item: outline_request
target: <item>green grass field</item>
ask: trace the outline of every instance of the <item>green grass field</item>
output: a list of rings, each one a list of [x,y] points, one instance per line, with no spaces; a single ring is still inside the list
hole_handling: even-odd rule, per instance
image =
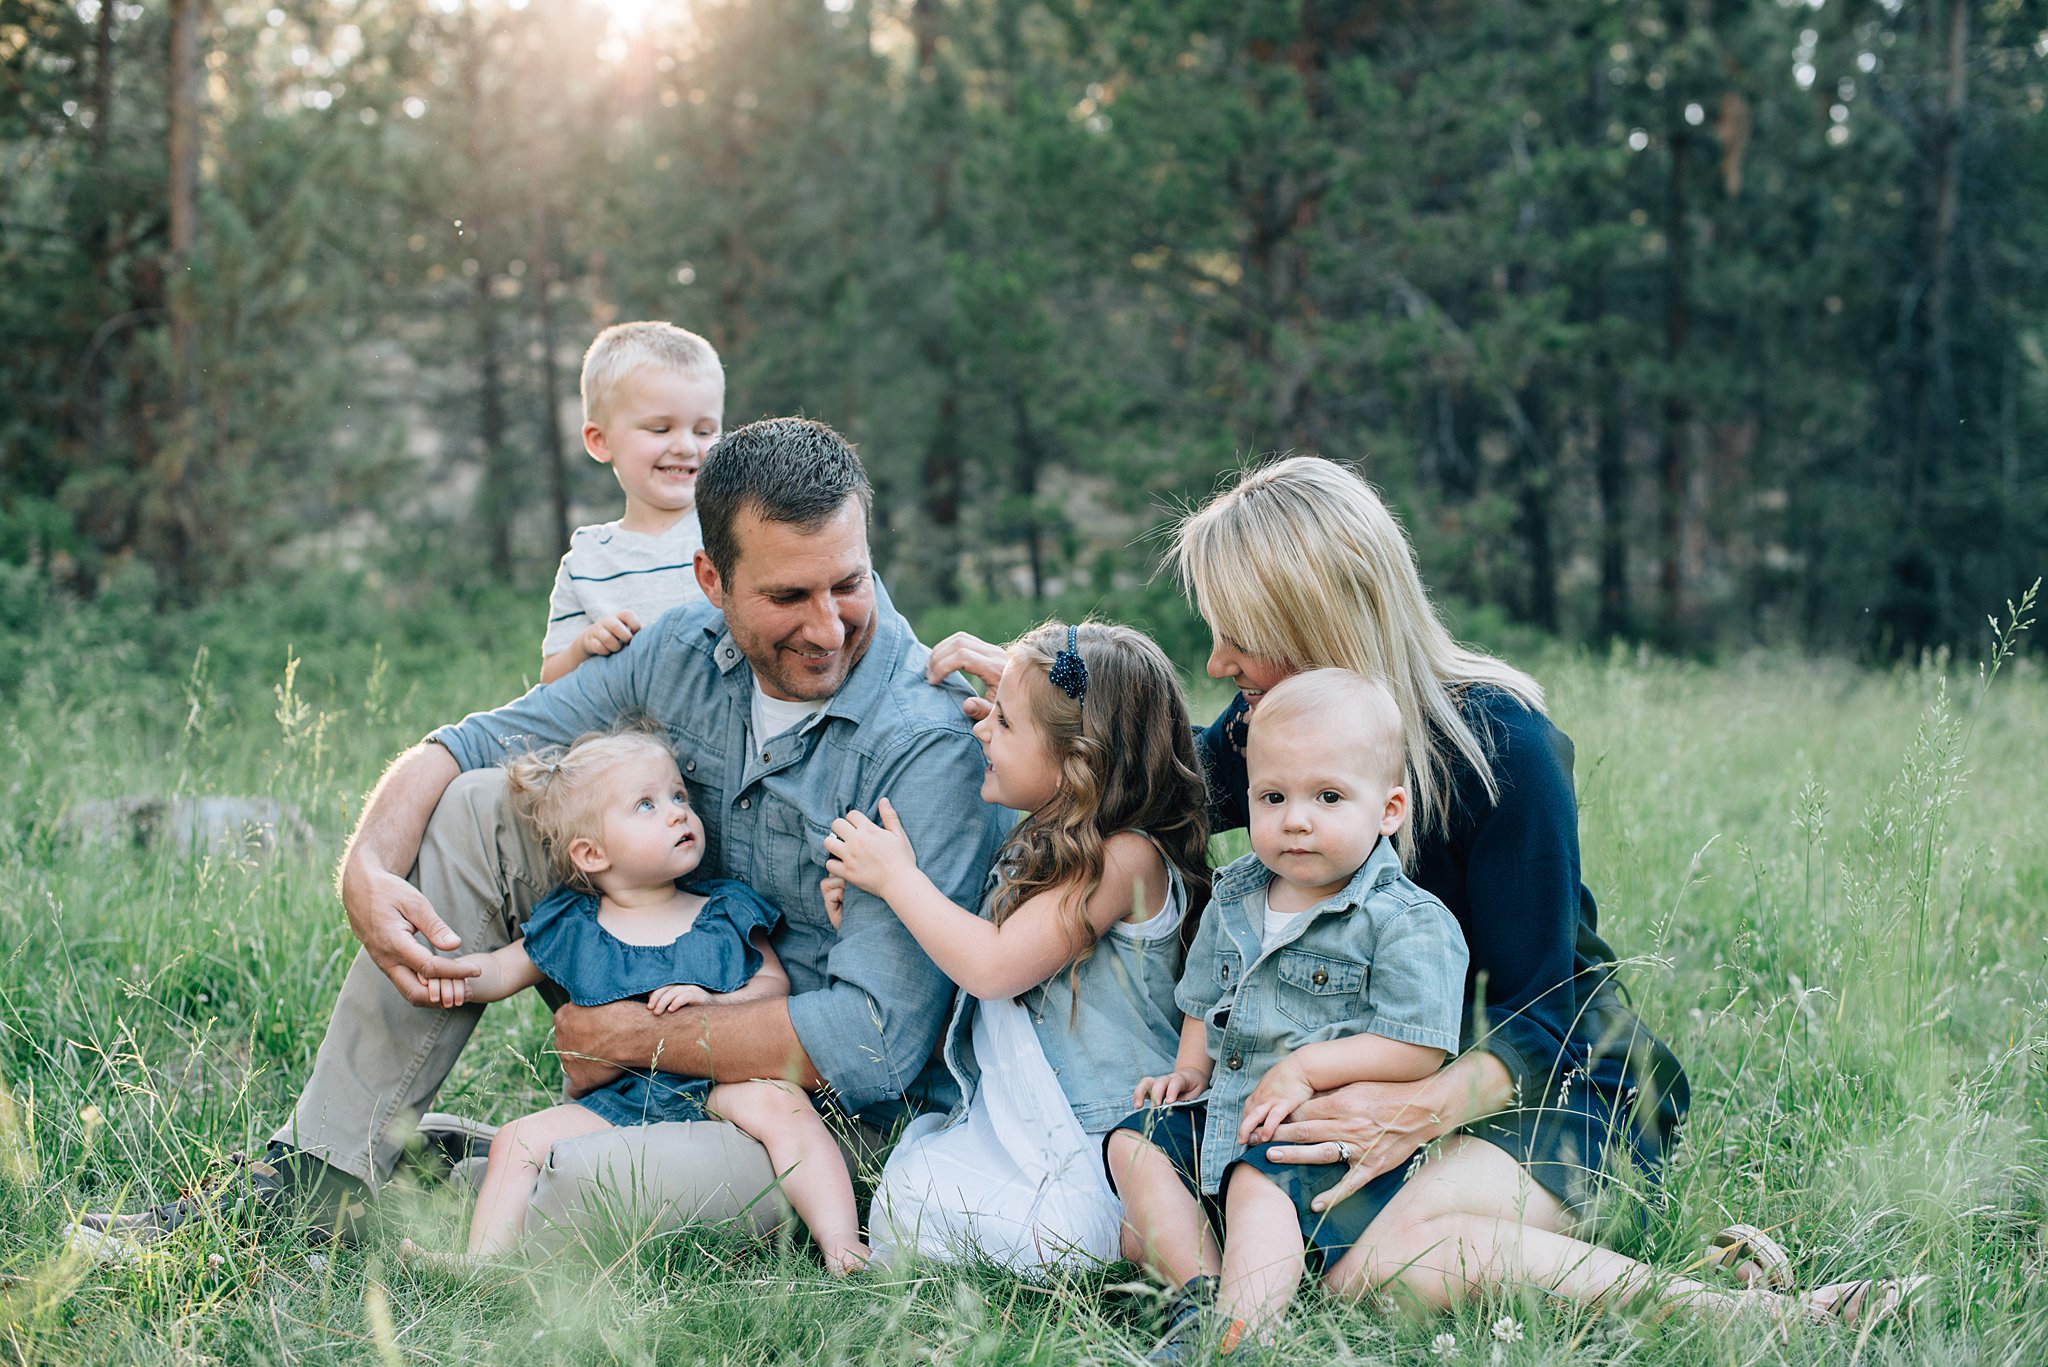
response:
[[[396,1227],[329,1257],[231,1225],[193,1229],[121,1267],[63,1254],[60,1231],[78,1209],[165,1199],[202,1180],[230,1150],[254,1150],[290,1104],[353,946],[328,880],[342,836],[383,760],[438,722],[513,695],[535,666],[530,602],[387,602],[369,594],[344,613],[224,610],[158,627],[84,615],[22,628],[0,679],[0,1362],[24,1363],[1127,1362],[1150,1346],[1152,1306],[1128,1267],[1049,1287],[975,1269],[834,1284],[797,1244],[762,1250],[724,1229],[637,1240],[621,1232],[524,1276],[468,1287],[396,1265]],[[1986,684],[1974,659],[1885,673],[1774,656],[1698,666],[1627,654],[1596,658],[1552,649],[1517,658],[1546,682],[1557,721],[1576,738],[1586,872],[1644,1014],[1689,1064],[1695,1108],[1662,1198],[1616,1242],[1677,1271],[1706,1231],[1737,1218],[1775,1229],[1809,1281],[1918,1270],[1939,1280],[1913,1322],[1869,1334],[1587,1313],[1532,1292],[1504,1294],[1445,1318],[1305,1298],[1280,1345],[1283,1361],[1749,1363],[1784,1361],[2038,1363],[2048,1359],[2048,1143],[2041,1126],[2048,1095],[2048,684],[2022,654]],[[190,857],[66,838],[60,819],[80,801],[130,794],[274,794],[303,812],[314,838],[271,857]],[[442,1099],[446,1108],[502,1117],[545,1104],[558,1084],[544,1014],[530,997],[493,1009]],[[463,1217],[448,1194],[420,1191],[392,1201],[399,1223],[452,1243]]]

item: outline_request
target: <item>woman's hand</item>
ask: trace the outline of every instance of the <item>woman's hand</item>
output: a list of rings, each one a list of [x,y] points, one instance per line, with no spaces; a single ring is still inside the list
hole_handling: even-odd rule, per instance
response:
[[[1437,1078],[1405,1083],[1358,1082],[1311,1098],[1298,1106],[1274,1136],[1280,1141],[1267,1149],[1267,1157],[1273,1162],[1306,1164],[1348,1161],[1350,1170],[1336,1186],[1314,1200],[1314,1210],[1329,1209],[1378,1176],[1397,1168],[1426,1144],[1455,1128],[1436,1108]]]
[[[953,672],[963,672],[980,681],[985,690],[993,690],[999,683],[1007,661],[1007,650],[966,632],[957,632],[940,641],[933,649],[927,665],[927,681],[936,686]],[[974,697],[963,702],[963,709],[970,722],[978,722],[990,712],[990,705],[984,698]]]
[[[855,809],[834,821],[830,832],[822,843],[828,857],[827,873],[872,894],[891,901],[889,888],[899,880],[917,872],[915,852],[890,801],[885,797],[878,802],[879,825]]]

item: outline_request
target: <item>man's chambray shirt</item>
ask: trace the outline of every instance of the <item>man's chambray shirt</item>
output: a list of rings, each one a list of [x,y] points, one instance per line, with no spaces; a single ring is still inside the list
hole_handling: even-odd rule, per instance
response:
[[[849,886],[841,928],[835,934],[818,892],[826,858],[821,845],[832,821],[854,807],[874,817],[880,797],[891,799],[927,876],[954,902],[972,907],[1007,827],[1003,811],[979,798],[985,761],[961,711],[965,685],[930,686],[923,675],[928,652],[876,582],[876,630],[867,651],[816,719],[802,728],[748,744],[753,674],[718,610],[702,602],[668,612],[615,655],[591,658],[561,680],[430,734],[465,769],[491,766],[535,746],[562,744],[640,714],[665,727],[707,834],[708,851],[700,876],[739,878],[785,915],[774,942],[791,980],[790,1014],[798,1039],[840,1106],[854,1113],[901,1097],[931,1054],[953,990],[884,901]]]

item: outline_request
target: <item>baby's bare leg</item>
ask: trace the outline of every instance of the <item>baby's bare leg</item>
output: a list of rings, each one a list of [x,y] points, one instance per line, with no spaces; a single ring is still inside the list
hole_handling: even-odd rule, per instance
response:
[[[512,1121],[499,1129],[491,1142],[486,1173],[479,1191],[468,1247],[471,1256],[493,1256],[516,1248],[524,1232],[526,1216],[540,1173],[555,1142],[614,1128],[611,1124],[580,1105],[564,1104]]]
[[[1267,1337],[1296,1294],[1303,1270],[1304,1242],[1293,1202],[1263,1171],[1240,1165],[1229,1176],[1225,1201],[1227,1234],[1223,1252],[1223,1281],[1218,1305],[1224,1316],[1243,1325],[1259,1338]]]
[[[873,1253],[861,1239],[852,1181],[837,1143],[803,1091],[787,1083],[771,1081],[719,1084],[710,1090],[706,1105],[714,1115],[735,1125],[761,1143],[767,1151],[786,1198],[805,1222],[831,1273],[842,1276],[865,1267]]]
[[[1216,1274],[1220,1258],[1213,1233],[1199,1201],[1190,1193],[1164,1152],[1131,1130],[1117,1130],[1108,1143],[1108,1157],[1114,1181],[1124,1207],[1123,1250],[1126,1256],[1142,1264],[1175,1289],[1199,1276]]]

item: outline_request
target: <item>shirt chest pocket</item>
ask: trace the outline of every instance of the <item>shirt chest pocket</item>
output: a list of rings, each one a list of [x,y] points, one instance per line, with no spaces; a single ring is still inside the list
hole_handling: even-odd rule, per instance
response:
[[[822,841],[827,829],[812,826],[800,809],[779,798],[759,791],[753,800],[761,810],[761,838],[756,844],[751,884],[788,916],[819,902],[818,883],[824,876]]]
[[[1274,995],[1277,1009],[1296,1025],[1315,1032],[1357,1018],[1368,966],[1306,951],[1287,950],[1277,956],[1278,987]]]

